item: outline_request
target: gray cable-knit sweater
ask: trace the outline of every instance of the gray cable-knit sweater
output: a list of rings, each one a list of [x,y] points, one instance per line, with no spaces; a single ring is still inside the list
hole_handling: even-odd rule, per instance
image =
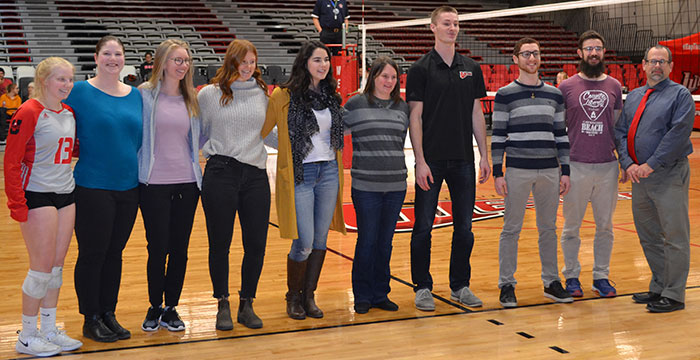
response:
[[[198,99],[201,112],[202,126],[202,134],[209,139],[203,146],[203,155],[207,158],[213,155],[222,155],[232,157],[239,161],[262,169],[266,168],[267,153],[264,147],[260,132],[265,119],[268,99],[263,91],[252,78],[247,82],[234,81],[231,87],[233,91],[233,100],[225,106],[221,106],[220,100],[222,93],[217,85],[210,85],[203,88],[198,95]]]

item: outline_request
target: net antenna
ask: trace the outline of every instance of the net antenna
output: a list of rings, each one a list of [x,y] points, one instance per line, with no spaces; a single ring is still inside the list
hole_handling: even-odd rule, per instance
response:
[[[473,13],[462,14],[458,16],[460,22],[464,21],[484,19],[498,17],[504,17],[522,15],[529,15],[537,13],[577,9],[638,2],[643,0],[579,0],[550,4],[506,9]],[[427,18],[399,21],[365,24],[364,19],[364,0],[362,2],[362,22],[359,27],[361,31],[362,51],[362,72],[360,89],[364,89],[366,82],[366,69],[367,65],[366,54],[366,31],[380,29],[430,24],[431,18]]]

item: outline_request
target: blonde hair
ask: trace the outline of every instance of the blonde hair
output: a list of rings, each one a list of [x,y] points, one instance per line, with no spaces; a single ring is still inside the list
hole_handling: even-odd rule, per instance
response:
[[[433,24],[437,24],[438,18],[442,13],[453,13],[457,15],[459,15],[458,14],[457,10],[453,7],[445,5],[439,7],[432,11],[431,16],[431,23]]]
[[[46,81],[53,73],[56,68],[61,67],[69,68],[74,73],[75,71],[74,66],[64,58],[58,57],[50,57],[41,61],[37,66],[35,73],[35,80],[36,84],[33,95],[33,98],[43,100],[46,95]]]
[[[179,88],[182,94],[189,116],[198,116],[199,110],[195,89],[193,83],[193,71],[194,65],[192,60],[190,48],[187,42],[177,39],[166,39],[157,48],[155,52],[152,74],[148,81],[140,86],[147,89],[155,89],[165,76],[165,66],[171,53],[176,49],[181,48],[187,51],[190,61],[189,66],[184,78],[179,81]]]

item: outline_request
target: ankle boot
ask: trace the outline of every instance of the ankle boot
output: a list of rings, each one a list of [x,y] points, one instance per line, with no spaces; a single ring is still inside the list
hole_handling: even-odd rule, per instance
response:
[[[227,297],[223,297],[218,299],[218,309],[216,319],[216,329],[226,331],[233,329],[233,324],[230,311],[230,305]]]
[[[100,342],[114,342],[118,340],[118,336],[107,327],[103,322],[101,316],[97,315],[93,315],[89,316],[86,314],[83,327],[83,336],[90,339]]]
[[[305,278],[303,294],[303,302],[306,315],[313,318],[323,318],[323,311],[316,305],[314,298],[314,292],[316,289],[327,250],[321,250],[313,249],[308,259],[307,269]]]
[[[253,298],[246,298],[240,297],[239,305],[237,316],[237,322],[249,328],[254,329],[262,328],[263,324],[262,321],[255,313],[252,306]]]
[[[131,332],[121,326],[116,319],[115,313],[111,311],[108,312],[105,312],[102,316],[102,320],[104,324],[108,328],[117,336],[119,340],[123,340],[131,338]]]
[[[286,295],[287,309],[288,316],[293,319],[300,320],[305,319],[306,314],[302,305],[302,292],[307,265],[307,261],[297,262],[287,257],[287,275],[288,291]]]

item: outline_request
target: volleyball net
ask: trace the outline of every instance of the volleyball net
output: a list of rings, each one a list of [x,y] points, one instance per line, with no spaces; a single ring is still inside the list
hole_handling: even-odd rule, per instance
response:
[[[448,3],[459,11],[460,30],[456,46],[458,52],[469,56],[481,64],[488,91],[494,91],[515,79],[519,73],[512,61],[512,48],[516,41],[525,36],[532,37],[541,42],[542,60],[541,75],[544,80],[553,83],[557,73],[564,71],[570,75],[576,73],[579,60],[576,51],[580,34],[589,29],[597,30],[606,40],[606,61],[608,74],[616,78],[629,90],[645,84],[646,79],[640,63],[647,47],[660,43],[671,48],[675,65],[671,78],[685,85],[697,95],[700,75],[700,2],[689,0],[586,0],[580,1],[553,2],[534,6],[507,8],[489,8],[488,2],[464,4],[458,2]],[[360,74],[362,79],[374,59],[381,55],[387,55],[396,61],[404,74],[413,62],[432,49],[434,37],[429,27],[431,10],[443,3],[437,2],[406,2],[401,9],[394,9],[365,6],[358,36],[358,52],[361,57]]]

